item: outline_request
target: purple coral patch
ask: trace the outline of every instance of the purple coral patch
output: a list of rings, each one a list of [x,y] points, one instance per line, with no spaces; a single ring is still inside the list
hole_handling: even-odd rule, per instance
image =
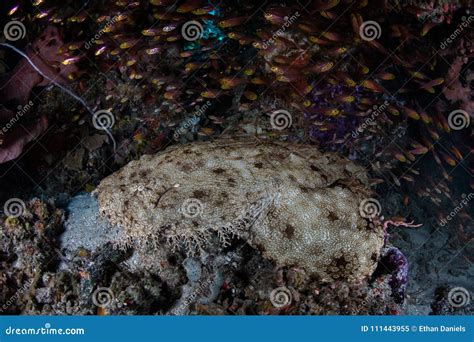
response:
[[[409,267],[407,258],[405,256],[399,249],[395,247],[390,247],[382,259],[383,264],[387,267],[392,274],[389,283],[392,289],[392,295],[398,303],[404,301],[407,286],[408,274]]]

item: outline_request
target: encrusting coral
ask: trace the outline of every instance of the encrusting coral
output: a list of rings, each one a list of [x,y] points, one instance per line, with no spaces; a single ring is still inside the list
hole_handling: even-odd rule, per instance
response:
[[[370,276],[376,267],[384,241],[384,228],[361,216],[359,208],[362,201],[369,197],[368,180],[364,169],[332,153],[319,153],[313,146],[282,143],[257,143],[222,140],[175,147],[156,155],[146,155],[103,180],[96,190],[101,214],[113,224],[123,228],[123,235],[115,242],[120,245],[133,245],[140,254],[153,254],[152,245],[170,243],[174,249],[184,248],[189,256],[210,250],[219,236],[221,248],[227,246],[233,236],[242,238],[279,266],[298,266],[323,281],[346,280],[353,282]]]

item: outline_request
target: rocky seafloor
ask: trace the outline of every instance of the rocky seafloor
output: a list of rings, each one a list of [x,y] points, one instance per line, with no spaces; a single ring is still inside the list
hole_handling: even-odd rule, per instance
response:
[[[45,0],[28,2],[4,1],[0,5],[0,149],[0,315],[472,315],[474,311],[474,228],[472,224],[473,172],[472,164],[474,52],[473,9],[470,1],[337,1],[205,1],[193,0],[107,1],[69,1]],[[305,146],[304,156],[315,156],[309,170],[298,154],[286,154],[286,148],[271,150],[263,164],[252,153],[227,151],[198,178],[186,177],[205,165],[206,157],[182,156],[169,168],[151,160],[172,150],[211,144],[229,138],[255,145]],[[376,215],[361,218],[357,206],[364,199],[374,199]],[[228,216],[235,219],[226,229],[208,232],[206,222],[228,223]],[[193,199],[188,215],[174,215],[184,199]],[[166,220],[152,216],[150,225],[143,221],[150,209],[160,209]],[[196,214],[203,202],[214,216],[208,220]],[[132,177],[126,164],[145,162]],[[249,174],[259,178],[258,184],[247,181]],[[259,172],[272,164],[273,172]],[[246,229],[232,229],[237,223]]]
[[[1,245],[2,285],[1,298],[3,314],[69,314],[129,315],[144,314],[179,314],[219,315],[278,314],[316,315],[329,314],[356,315],[369,314],[473,314],[472,303],[454,306],[448,294],[452,288],[459,287],[472,290],[473,266],[449,241],[450,237],[428,222],[420,228],[396,228],[390,240],[406,254],[409,262],[409,277],[406,297],[401,303],[392,296],[389,273],[382,264],[371,277],[355,284],[344,281],[322,282],[309,276],[304,269],[296,267],[278,267],[241,239],[235,238],[228,247],[218,252],[192,257],[182,253],[170,252],[169,248],[155,248],[153,252],[154,264],[144,263],[133,249],[116,248],[111,242],[121,233],[100,216],[97,200],[90,193],[82,193],[72,198],[55,203],[51,200],[32,199],[18,218],[5,218],[1,230]]]

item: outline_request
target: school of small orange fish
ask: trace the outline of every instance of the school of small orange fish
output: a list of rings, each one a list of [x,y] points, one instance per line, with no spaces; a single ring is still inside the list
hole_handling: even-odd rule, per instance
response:
[[[424,197],[439,207],[445,201],[455,201],[450,190],[454,170],[460,167],[472,175],[473,167],[467,163],[472,151],[472,127],[456,132],[448,125],[448,113],[460,109],[472,110],[472,101],[451,101],[447,93],[462,79],[472,80],[473,34],[472,25],[466,25],[447,49],[440,48],[440,43],[470,17],[468,1],[414,1],[402,6],[400,1],[339,0],[283,1],[257,1],[155,0],[79,1],[74,5],[65,5],[58,1],[34,0],[31,8],[23,4],[12,6],[7,15],[39,27],[59,26],[69,42],[58,53],[64,56],[63,65],[76,64],[80,72],[70,75],[71,83],[80,95],[85,92],[84,79],[113,70],[133,86],[143,90],[143,102],[157,104],[162,108],[172,108],[173,115],[180,115],[209,100],[217,109],[208,114],[197,135],[213,138],[222,131],[227,117],[225,111],[237,99],[236,111],[244,116],[248,111],[257,110],[267,119],[276,109],[291,112],[292,126],[264,133],[269,138],[293,137],[298,129],[321,150],[332,150],[364,163],[372,171],[372,185],[403,194],[403,205],[408,206],[412,196]],[[164,116],[150,116],[144,119],[152,132],[172,133],[176,126]],[[127,99],[116,97],[111,89],[106,102],[115,114]],[[418,161],[431,158],[436,166],[429,173],[420,171]],[[364,37],[361,31],[367,23],[375,23],[376,37]],[[192,37],[186,36],[183,27],[192,22],[198,32]],[[460,214],[464,222],[471,220],[466,212]],[[455,62],[461,66],[453,79]],[[462,221],[459,234],[466,235]],[[474,188],[471,176],[470,189]]]

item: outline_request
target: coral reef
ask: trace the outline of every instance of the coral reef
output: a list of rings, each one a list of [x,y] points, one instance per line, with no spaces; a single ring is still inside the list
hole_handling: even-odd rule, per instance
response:
[[[0,43],[0,72],[5,72],[0,88],[0,205],[13,197],[25,198],[24,212],[16,217],[1,216],[0,227],[0,308],[1,314],[271,314],[472,314],[474,305],[452,306],[449,288],[463,287],[472,293],[473,254],[471,214],[472,182],[473,51],[472,4],[464,0],[355,0],[269,1],[158,0],[84,1],[38,0],[0,3],[0,18],[25,28],[23,37],[8,37],[7,25]],[[370,196],[380,200],[377,217],[363,217],[359,205]],[[240,137],[239,142],[219,140],[223,136]],[[103,113],[106,130],[93,112]],[[13,51],[23,51],[35,66]],[[419,229],[405,222],[424,222]]]
[[[388,269],[392,274],[389,284],[393,290],[392,293],[394,297],[398,302],[402,302],[405,297],[406,290],[407,286],[408,276],[408,262],[406,258],[400,251],[400,250],[394,247],[392,247],[383,253],[384,254],[381,261]]]
[[[17,313],[17,306],[19,302],[26,307],[31,306],[35,295],[31,290],[35,288],[48,287],[47,283],[52,270],[56,269],[60,259],[57,253],[57,238],[62,229],[62,224],[64,215],[62,211],[54,208],[51,203],[45,203],[36,198],[29,202],[21,216],[14,215],[9,217],[3,217],[0,238],[0,283],[1,287],[0,296],[0,309],[3,314]]]
[[[16,218],[2,217],[0,228],[0,282],[1,314],[97,314],[101,315],[160,314],[293,314],[345,314],[396,314],[402,312],[419,313],[408,306],[395,303],[390,284],[394,278],[382,273],[391,266],[382,256],[380,267],[382,272],[376,271],[367,281],[351,284],[343,279],[324,284],[314,279],[302,269],[297,267],[275,269],[275,263],[265,259],[259,251],[238,240],[223,251],[212,254],[205,253],[198,258],[188,258],[170,250],[169,246],[158,246],[153,251],[154,261],[160,263],[159,268],[147,267],[139,249],[131,255],[110,248],[107,231],[103,229],[87,229],[79,236],[82,226],[96,222],[98,226],[105,224],[100,220],[96,201],[91,195],[81,195],[72,200],[68,208],[68,221],[63,222],[64,213],[52,204],[35,199],[27,203],[24,212]],[[436,298],[427,295],[425,306],[416,308],[428,314],[431,306],[434,314],[472,313],[473,305],[455,309],[449,305],[447,290],[436,289]],[[425,257],[432,261],[434,251],[439,251],[439,246],[428,245]],[[403,243],[424,242],[423,232],[412,230],[413,234],[421,234],[421,239],[407,238]],[[430,280],[417,279],[417,286],[434,286]],[[417,273],[417,277],[424,276],[426,272],[422,267]],[[408,296],[410,303],[421,298]],[[162,247],[162,256],[155,253]],[[443,250],[444,256],[453,252]]]

